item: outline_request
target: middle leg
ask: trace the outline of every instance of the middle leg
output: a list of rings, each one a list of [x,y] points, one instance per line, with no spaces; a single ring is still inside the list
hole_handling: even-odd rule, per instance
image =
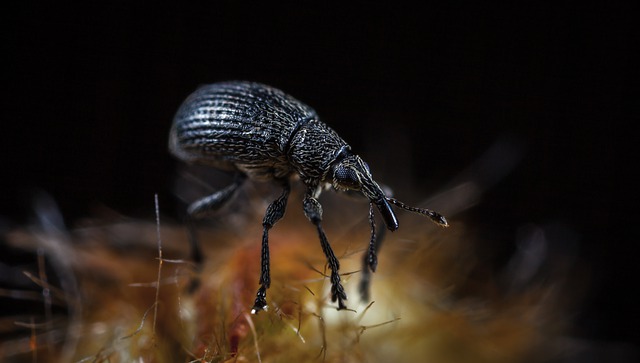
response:
[[[260,311],[267,309],[266,295],[266,291],[269,287],[271,282],[270,275],[270,258],[268,240],[268,231],[284,216],[286,208],[288,197],[290,193],[290,184],[288,180],[282,180],[283,191],[281,195],[269,205],[263,219],[263,231],[261,257],[261,272],[259,281],[260,287],[257,292],[255,301],[251,313],[255,314]]]

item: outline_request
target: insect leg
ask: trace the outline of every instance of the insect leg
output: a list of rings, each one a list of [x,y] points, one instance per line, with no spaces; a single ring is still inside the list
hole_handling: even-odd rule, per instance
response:
[[[234,195],[236,191],[243,183],[246,178],[245,174],[237,174],[233,183],[226,187],[208,196],[202,198],[194,202],[188,207],[187,211],[189,215],[195,218],[200,218],[212,214],[223,206]]]
[[[384,228],[377,231],[376,226],[375,218],[373,210],[373,203],[370,203],[369,218],[371,229],[371,237],[367,251],[363,254],[362,265],[362,274],[359,289],[362,301],[369,301],[370,294],[369,294],[371,278],[371,273],[376,271],[377,263],[377,254],[383,241],[386,230]]]
[[[288,180],[282,181],[283,189],[282,194],[274,201],[269,205],[265,214],[263,221],[263,232],[261,258],[261,272],[259,281],[260,287],[258,290],[252,311],[253,314],[267,309],[266,292],[270,285],[270,261],[268,239],[268,232],[284,215],[290,190],[290,184]]]
[[[379,244],[376,238],[376,228],[375,219],[373,211],[373,205],[374,204],[370,203],[369,216],[369,220],[371,228],[371,236],[369,246],[367,251],[364,256],[363,261],[366,264],[363,266],[366,270],[366,267],[370,268],[371,272],[375,272],[377,265],[377,257],[376,253],[379,247]]]
[[[237,174],[233,183],[226,187],[208,196],[202,198],[194,202],[188,207],[187,212],[188,213],[187,222],[189,234],[189,239],[192,249],[192,258],[195,263],[199,265],[202,261],[202,253],[196,237],[196,229],[195,220],[203,217],[212,214],[223,206],[235,193],[247,177],[243,174]]]
[[[358,288],[362,301],[369,301],[369,291],[371,284],[371,273],[376,271],[376,267],[378,266],[378,254],[386,233],[386,229],[382,228],[376,231],[376,218],[373,211],[374,203],[369,202],[369,223],[371,227],[371,237],[369,241],[369,246],[362,256],[362,275]],[[351,195],[355,197],[363,197],[362,193],[354,192]],[[387,193],[391,193],[390,189],[383,186],[383,189],[388,190]]]
[[[313,197],[312,192],[308,191],[303,200],[303,205],[305,216],[317,227],[322,249],[327,259],[328,265],[331,270],[331,297],[333,302],[338,301],[338,310],[345,309],[347,308],[343,301],[348,299],[340,281],[339,268],[339,262],[334,253],[321,226],[322,214],[322,208],[317,199]]]

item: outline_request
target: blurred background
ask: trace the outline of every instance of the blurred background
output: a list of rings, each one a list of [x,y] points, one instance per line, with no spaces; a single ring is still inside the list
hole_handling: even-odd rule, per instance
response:
[[[637,355],[638,334],[637,259],[637,183],[637,158],[632,157],[632,146],[638,142],[629,125],[637,108],[629,90],[638,67],[631,68],[632,20],[628,7],[565,3],[548,6],[474,6],[431,4],[418,8],[358,3],[338,6],[300,4],[287,7],[226,2],[187,6],[115,2],[69,6],[54,2],[38,4],[23,2],[2,16],[3,76],[4,90],[2,100],[0,226],[4,232],[34,222],[33,196],[43,190],[55,200],[69,229],[79,221],[108,213],[153,220],[153,195],[158,192],[165,219],[179,221],[184,206],[173,194],[180,164],[167,153],[167,137],[174,113],[184,98],[200,84],[236,79],[258,81],[281,89],[313,107],[369,164],[377,180],[392,187],[400,199],[412,203],[449,191],[435,201],[440,208],[452,199],[451,189],[471,179],[481,192],[459,208],[450,208],[451,222],[463,219],[475,234],[472,242],[476,257],[496,271],[505,271],[519,249],[518,238],[536,225],[546,232],[552,253],[580,261],[589,287],[572,313],[572,336],[610,347],[603,351],[627,357]],[[5,267],[16,263],[22,257],[3,245],[0,258]]]

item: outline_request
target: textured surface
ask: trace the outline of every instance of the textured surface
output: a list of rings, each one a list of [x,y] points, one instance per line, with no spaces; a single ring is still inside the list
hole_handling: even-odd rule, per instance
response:
[[[201,87],[187,98],[176,114],[170,140],[170,148],[173,154],[184,160],[230,170],[236,169],[257,180],[279,179],[290,175],[294,170],[287,156],[288,152],[293,155],[292,160],[308,174],[308,169],[313,169],[312,176],[319,177],[317,170],[323,163],[328,168],[327,158],[335,157],[332,152],[315,152],[329,146],[346,144],[334,131],[318,120],[314,110],[279,90],[262,84],[246,82],[225,82]]]
[[[269,244],[268,237],[269,231],[284,215],[290,188],[288,178],[296,172],[308,188],[303,201],[305,215],[317,228],[321,246],[331,270],[332,301],[338,301],[338,309],[347,308],[343,301],[347,299],[339,274],[339,262],[332,249],[321,226],[322,210],[320,203],[316,199],[320,192],[320,185],[329,182],[335,186],[339,185],[340,180],[335,180],[335,170],[342,170],[337,174],[345,177],[351,188],[360,189],[361,184],[358,175],[365,172],[364,163],[360,163],[361,168],[344,169],[343,160],[348,157],[359,159],[348,152],[349,146],[330,128],[318,120],[314,110],[277,89],[257,83],[235,81],[202,86],[186,99],[176,114],[169,139],[169,148],[174,155],[188,162],[199,163],[227,170],[235,170],[241,180],[245,177],[256,180],[277,180],[283,187],[283,194],[268,206],[263,222],[260,283],[252,313],[267,309],[266,291],[271,284]],[[230,198],[241,183],[238,179],[233,185],[193,203],[188,211],[194,217],[216,210]],[[377,187],[376,200],[384,198],[382,192],[366,170],[366,184]]]
[[[260,285],[252,311],[254,313],[267,308],[266,291],[271,284],[268,231],[284,216],[290,188],[289,176],[298,174],[307,188],[303,202],[304,215],[316,226],[321,245],[331,272],[331,300],[338,303],[338,310],[345,309],[347,297],[339,274],[340,264],[322,228],[322,207],[317,199],[323,187],[329,185],[340,191],[358,191],[370,201],[369,219],[371,227],[371,236],[368,250],[363,258],[363,270],[375,270],[381,235],[376,238],[373,205],[378,208],[388,229],[394,231],[400,226],[389,202],[401,208],[427,216],[441,226],[448,226],[446,219],[436,212],[409,206],[385,195],[381,187],[375,182],[367,164],[357,155],[351,153],[350,147],[335,131],[319,120],[314,110],[278,89],[257,83],[235,81],[207,85],[198,89],[185,100],[176,115],[169,139],[169,148],[174,155],[187,162],[203,164],[237,172],[236,182],[224,189],[192,203],[188,210],[190,216],[199,217],[218,209],[229,200],[246,177],[256,180],[275,180],[283,186],[282,195],[268,206],[263,222]],[[368,273],[362,278],[361,295],[368,300],[370,279]]]

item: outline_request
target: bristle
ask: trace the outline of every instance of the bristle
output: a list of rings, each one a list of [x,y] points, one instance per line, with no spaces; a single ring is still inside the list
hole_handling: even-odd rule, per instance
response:
[[[160,362],[193,361],[304,362],[318,360],[326,362],[386,362],[390,361],[501,362],[541,361],[556,348],[563,330],[556,295],[562,291],[558,279],[507,295],[496,291],[496,281],[476,273],[480,268],[462,224],[451,230],[432,230],[426,235],[420,223],[408,221],[395,234],[388,234],[385,246],[380,252],[377,273],[370,276],[372,305],[359,301],[357,291],[363,252],[367,250],[371,231],[364,225],[340,234],[327,222],[327,236],[339,258],[342,281],[349,297],[346,310],[337,311],[337,304],[330,301],[330,275],[314,228],[299,211],[293,211],[271,231],[272,284],[268,292],[269,309],[257,315],[250,315],[260,270],[260,225],[237,231],[202,229],[199,234],[203,246],[204,264],[197,276],[201,283],[194,292],[187,291],[195,272],[186,263],[165,263],[162,268],[162,279],[158,280],[158,241],[155,224],[137,223],[85,229],[74,234],[77,243],[68,257],[81,287],[79,306],[83,308],[80,322],[73,327],[56,320],[54,328],[78,340],[69,361],[151,361]],[[9,360],[20,354],[29,359],[36,354],[40,362],[58,360],[65,339],[47,340],[36,319],[27,331],[27,339],[22,353],[13,353]],[[188,256],[187,231],[179,226],[161,227],[163,258],[179,260]],[[22,232],[11,237],[15,244],[26,246],[40,237]],[[0,358],[6,358],[7,347],[4,342],[0,347]],[[151,319],[156,306],[158,310],[155,331]],[[137,236],[134,242],[128,242],[124,235]],[[472,283],[478,285],[470,292],[464,288]]]

